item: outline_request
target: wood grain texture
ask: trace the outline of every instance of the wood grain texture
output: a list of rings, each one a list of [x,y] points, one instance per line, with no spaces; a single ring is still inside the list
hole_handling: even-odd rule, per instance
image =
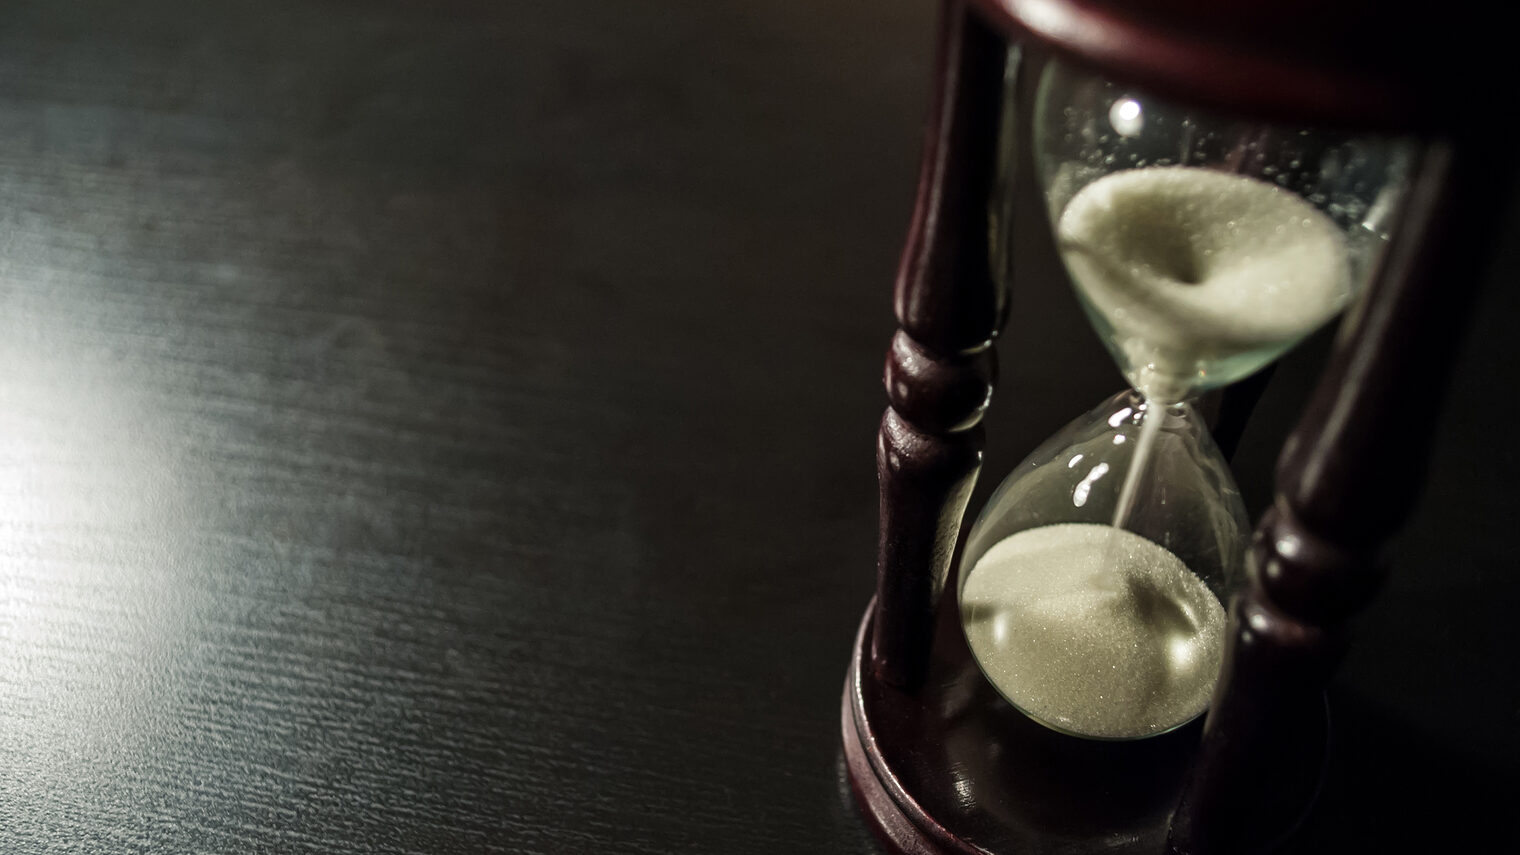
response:
[[[893,327],[887,288],[906,222],[927,84],[933,9],[921,2],[806,4],[447,2],[0,3],[0,853],[725,853],[875,851],[840,779],[837,696],[853,633],[871,589],[876,500],[870,444],[880,413],[880,352]],[[1507,538],[1520,462],[1494,435],[1491,390],[1517,381],[1502,318],[1516,316],[1517,289],[1490,289],[1437,445],[1430,489],[1341,675],[1347,754],[1308,851],[1343,852],[1392,807],[1440,803],[1430,821],[1476,828],[1517,777],[1516,584]],[[1060,279],[1042,222],[1026,215],[1010,334],[1003,348],[1003,406],[988,413],[988,468],[972,508],[1032,446],[1120,383]],[[1281,370],[1242,444],[1242,460],[1274,458],[1272,413],[1292,421],[1290,385],[1302,366]],[[1400,762],[1378,758],[1390,739],[1406,747]]]
[[[548,4],[147,4],[7,4],[0,12],[0,655],[0,851],[11,853],[770,852],[800,835],[828,834],[837,852],[872,848],[839,787],[836,701],[857,605],[869,594],[875,494],[867,438],[881,403],[874,376],[891,314],[879,301],[912,187],[882,177],[911,174],[923,67],[914,6],[887,11],[851,55],[807,13],[628,4],[586,14]]]

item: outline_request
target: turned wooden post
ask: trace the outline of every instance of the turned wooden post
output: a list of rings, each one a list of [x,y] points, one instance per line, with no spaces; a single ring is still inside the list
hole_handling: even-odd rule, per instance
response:
[[[878,437],[877,464],[880,489],[880,528],[877,564],[878,581],[870,654],[874,676],[903,690],[917,690],[927,665],[936,604],[944,586],[962,517],[982,462],[983,434],[980,421],[991,394],[995,373],[991,344],[1002,320],[1004,300],[990,272],[988,257],[988,197],[996,168],[998,120],[1006,55],[1005,41],[961,0],[943,0],[940,11],[937,71],[913,216],[895,287],[894,310],[900,326],[888,350],[884,379],[890,405],[883,416]]]
[[[1370,291],[1345,326],[1325,374],[1279,460],[1277,498],[1258,526],[1251,553],[1251,584],[1233,604],[1225,660],[1190,781],[1172,823],[1168,845],[1176,855],[1238,855],[1270,849],[1302,813],[1317,784],[1324,745],[1323,692],[1347,645],[1347,621],[1373,597],[1383,572],[1379,549],[1413,508],[1446,382],[1497,222],[1506,182],[1497,153],[1482,140],[1432,144],[1414,175],[1408,206]]]

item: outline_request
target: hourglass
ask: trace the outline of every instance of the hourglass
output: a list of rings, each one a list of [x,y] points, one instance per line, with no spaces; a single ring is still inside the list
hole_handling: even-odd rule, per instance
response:
[[[1501,147],[1450,96],[1493,52],[1471,50],[1453,15],[1412,27],[1381,22],[1371,4],[1341,3],[1305,27],[1277,3],[947,1],[942,4],[939,79],[916,208],[895,294],[900,328],[887,355],[888,408],[877,442],[882,514],[876,596],[860,627],[841,712],[846,765],[860,805],[883,837],[899,852],[1255,852],[1282,838],[1311,802],[1326,752],[1323,688],[1344,647],[1349,620],[1377,588],[1379,547],[1408,513],[1445,375],[1497,216],[1492,185],[1509,173]],[[1129,386],[1037,447],[997,488],[962,542],[959,527],[981,464],[981,415],[991,396],[992,342],[1002,321],[1011,263],[1010,153],[1030,143],[1057,250],[1082,308]],[[1274,503],[1252,533],[1228,465],[1193,401],[1256,372],[1345,311],[1333,353],[1300,423],[1282,450]],[[1035,70],[1032,132],[1014,117],[1025,67]]]
[[[1342,310],[1358,292],[1388,239],[1385,220],[1399,205],[1411,151],[1394,139],[1247,123],[1176,106],[1053,61],[1044,68],[1034,111],[1036,160],[1059,251],[1084,309],[1133,390],[1109,400],[1044,444],[1010,475],[973,527],[964,551],[959,592],[963,626],[975,660],[1008,701],[1042,723],[1072,735],[1101,739],[1139,738],[1170,731],[1204,711],[1222,660],[1227,600],[1243,580],[1248,523],[1232,475],[1188,400],[1255,372]]]

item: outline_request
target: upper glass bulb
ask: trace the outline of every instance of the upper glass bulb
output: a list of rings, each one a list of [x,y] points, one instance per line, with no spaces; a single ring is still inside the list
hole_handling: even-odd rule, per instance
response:
[[[1249,123],[1187,110],[1052,61],[1043,72],[1035,107],[1035,153],[1059,251],[1090,318],[1129,381],[1149,398],[1176,403],[1193,393],[1231,383],[1260,369],[1342,310],[1360,292],[1386,240],[1390,216],[1402,194],[1412,148],[1402,141]]]

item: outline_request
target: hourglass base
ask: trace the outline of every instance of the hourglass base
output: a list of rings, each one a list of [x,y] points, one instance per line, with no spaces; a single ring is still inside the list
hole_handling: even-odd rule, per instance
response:
[[[1106,742],[1080,739],[1056,733],[1029,719],[1001,698],[979,671],[966,646],[953,601],[941,608],[926,687],[917,695],[905,694],[875,679],[868,664],[872,608],[868,608],[857,636],[846,681],[841,712],[844,752],[853,792],[864,816],[892,851],[912,855],[982,855],[1058,849],[1065,853],[1163,853],[1168,825],[1202,729],[1202,718],[1166,735],[1129,742]],[[1323,765],[1324,740],[1306,748],[1303,762],[1318,770]],[[1295,825],[1301,814],[1283,821],[1285,831]],[[1312,789],[1302,797],[1305,809],[1313,798]]]

